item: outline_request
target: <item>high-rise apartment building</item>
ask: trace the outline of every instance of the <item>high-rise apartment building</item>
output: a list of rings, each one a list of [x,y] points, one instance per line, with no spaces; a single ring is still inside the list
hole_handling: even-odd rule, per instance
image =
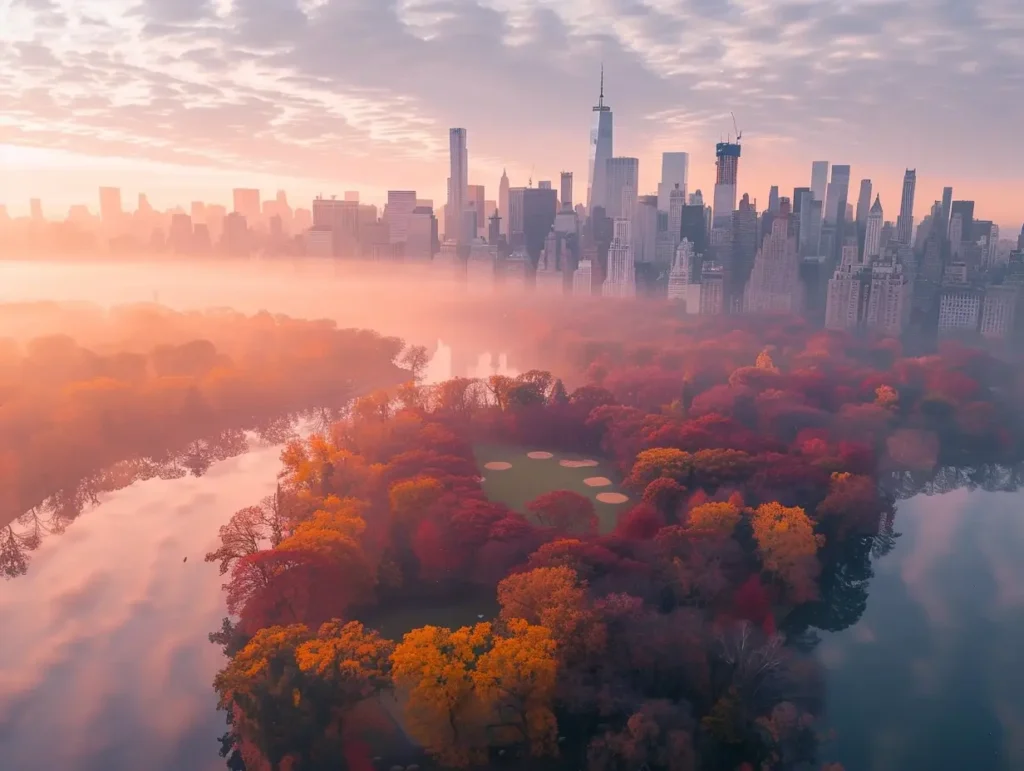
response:
[[[604,75],[602,66],[600,90],[598,104],[593,107],[593,121],[590,137],[588,186],[587,197],[587,214],[590,215],[595,207],[606,207],[607,199],[606,175],[607,161],[613,157],[613,115],[610,107],[604,104]]]
[[[467,131],[463,128],[452,128],[449,132],[450,169],[448,187],[448,195],[445,210],[445,239],[463,243],[469,242],[472,234],[464,232],[466,220],[463,214],[467,210],[469,203],[468,180],[468,156]]]
[[[389,243],[394,244],[404,243],[408,240],[409,222],[417,205],[417,196],[415,191],[407,190],[389,190],[383,214],[383,218],[387,224],[389,233]]]
[[[730,227],[732,219],[732,213],[735,209],[737,198],[738,166],[741,153],[741,146],[737,143],[721,142],[716,145],[716,182],[714,192],[713,215],[713,227]]]
[[[606,278],[602,286],[602,295],[612,297],[634,297],[636,292],[636,285],[632,230],[632,222],[625,218],[619,218],[614,221],[613,239],[609,248],[608,257],[608,269]]]
[[[406,259],[415,260],[431,260],[437,249],[438,239],[438,224],[432,208],[428,206],[416,206],[410,214],[408,221],[404,253]]]
[[[593,274],[592,261],[589,257],[585,257],[580,260],[576,269],[573,274],[572,294],[576,296],[591,296],[593,293]]]
[[[824,203],[826,195],[829,170],[829,161],[814,161],[812,165],[810,189],[815,199]]]
[[[940,334],[976,332],[979,327],[982,299],[982,291],[971,286],[945,286],[942,291],[940,297],[938,324],[938,330]]]
[[[870,292],[865,319],[866,326],[888,334],[899,335],[908,322],[910,314],[912,285],[899,260],[895,257],[883,258],[871,265],[871,279]]]
[[[981,310],[980,331],[982,337],[992,340],[1006,340],[1011,338],[1015,331],[1016,323],[1021,297],[1020,287],[1013,285],[1004,285],[1000,286],[990,286],[986,288]]]
[[[755,258],[744,298],[746,311],[755,313],[766,312],[799,313],[801,309],[802,292],[799,274],[799,258],[796,238],[792,235],[788,216],[777,216],[773,222],[771,232],[765,236]]]
[[[838,266],[828,284],[826,304],[825,327],[829,329],[853,329],[859,326],[863,321],[867,296],[869,292],[871,271],[869,266],[845,261]]]
[[[692,245],[687,239],[683,239],[678,245],[668,279],[667,295],[669,300],[684,302],[688,313],[698,313],[700,308],[700,284],[693,281],[696,264],[696,255]]]
[[[664,152],[662,156],[661,180],[658,186],[658,210],[662,212],[668,212],[670,207],[670,195],[676,188],[681,189],[685,198],[688,187],[689,154],[685,152]]]
[[[910,245],[912,241],[914,218],[913,214],[916,185],[916,169],[907,169],[904,176],[900,210],[897,221],[897,241],[903,245]]]

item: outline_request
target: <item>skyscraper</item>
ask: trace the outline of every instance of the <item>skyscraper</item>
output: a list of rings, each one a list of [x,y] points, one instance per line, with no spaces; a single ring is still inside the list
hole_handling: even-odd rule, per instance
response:
[[[674,250],[682,240],[682,213],[686,199],[685,194],[680,185],[676,184],[669,197],[668,222],[669,235]]]
[[[772,214],[777,214],[779,210],[779,188],[776,184],[770,187],[768,203],[768,211]]]
[[[561,172],[560,179],[560,186],[561,208],[562,212],[573,212],[573,176],[572,172]]]
[[[256,224],[260,221],[261,211],[261,202],[260,191],[256,189],[237,188],[233,190],[233,212],[241,215],[245,217],[247,222],[250,227]]]
[[[883,211],[880,201],[880,197],[876,195],[875,200],[871,208],[866,221],[865,240],[863,262],[869,262],[881,254],[881,234],[884,218]]]
[[[503,168],[503,173],[499,184],[498,209],[501,219],[500,225],[502,234],[508,236],[509,220],[509,192],[510,186],[506,171]]]
[[[472,211],[475,216],[476,226],[472,236],[476,238],[486,227],[488,213],[485,208],[485,189],[483,185],[467,185],[467,209]]]
[[[856,221],[859,229],[866,227],[867,220],[871,207],[872,183],[870,179],[862,179],[860,183],[860,189],[857,203],[856,214]]]
[[[732,218],[732,213],[735,209],[736,205],[738,173],[738,163],[741,152],[741,146],[737,143],[721,142],[716,145],[716,182],[714,192],[713,227],[730,227]]]
[[[826,188],[825,207],[825,213],[824,218],[826,223],[836,225],[841,218],[845,219],[846,207],[848,199],[850,175],[850,166],[837,164],[832,166],[831,180]]]
[[[594,116],[590,137],[588,188],[587,195],[587,212],[589,217],[595,207],[607,205],[605,179],[607,161],[613,157],[613,115],[610,107],[604,104],[604,75],[602,66],[599,99],[597,105],[593,107]]]
[[[914,221],[913,214],[916,183],[916,170],[907,169],[904,177],[900,211],[897,221],[897,241],[903,245],[910,245],[913,232],[913,225]]]
[[[389,242],[393,244],[407,243],[408,238],[410,219],[417,206],[417,197],[415,191],[407,190],[389,190],[387,194],[387,202],[384,209],[383,216],[388,225]]]
[[[975,208],[974,201],[960,200],[953,200],[951,203],[951,214],[950,237],[951,248],[956,249],[961,242],[973,242],[974,210]],[[954,239],[952,232],[952,218],[959,213],[961,222],[959,238]]]
[[[943,187],[941,215],[939,221],[936,225],[937,230],[945,241],[948,236],[949,221],[951,214],[953,187]]]
[[[748,312],[772,312],[795,313],[801,310],[802,288],[799,273],[799,259],[796,240],[790,233],[788,216],[779,216],[774,219],[771,232],[765,236],[756,256],[745,295],[745,307]]]
[[[467,233],[463,233],[465,220],[462,215],[468,204],[468,153],[466,128],[451,128],[450,133],[450,170],[447,201],[445,211],[445,238],[462,243],[467,241]]]
[[[607,276],[602,287],[603,296],[620,297],[635,297],[636,287],[634,256],[632,238],[632,224],[630,220],[625,218],[617,218],[614,222],[613,239],[609,248]]]
[[[658,210],[667,213],[670,209],[670,195],[675,188],[681,189],[685,197],[688,187],[689,154],[685,152],[664,152],[662,156],[662,163],[661,180],[658,186]]]
[[[829,161],[814,161],[812,164],[811,179],[811,191],[815,199],[824,203],[827,189],[829,166]]]
[[[122,214],[121,192],[119,188],[107,187],[101,187],[99,190],[100,214],[104,224],[110,226],[115,224],[120,221]]]
[[[627,189],[631,189],[635,198],[638,187],[639,160],[635,158],[610,158],[606,160],[604,206],[607,216],[613,219],[629,216],[623,211],[623,194]]]

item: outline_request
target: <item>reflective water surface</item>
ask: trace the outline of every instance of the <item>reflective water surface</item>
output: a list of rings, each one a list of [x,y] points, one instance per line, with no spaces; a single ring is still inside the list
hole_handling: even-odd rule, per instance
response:
[[[893,771],[909,769],[999,771],[1024,768],[1024,671],[1020,666],[1024,631],[1024,494],[959,490],[941,495],[916,497],[898,504],[895,529],[902,534],[891,553],[875,562],[866,610],[859,622],[841,633],[825,634],[817,652],[827,668],[828,723],[836,730],[836,739],[827,746],[828,756],[844,763],[848,771]]]
[[[236,510],[274,491],[280,448],[265,448],[216,464],[204,477],[145,481],[104,497],[100,506],[85,512],[64,534],[44,539],[26,576],[0,583],[0,743],[3,769],[22,771],[47,768],[80,771],[111,771],[131,768],[167,771],[224,769],[215,738],[225,729],[210,683],[222,660],[221,650],[207,641],[206,634],[218,628],[225,611],[218,566],[205,563],[202,556],[216,544],[218,527]]]

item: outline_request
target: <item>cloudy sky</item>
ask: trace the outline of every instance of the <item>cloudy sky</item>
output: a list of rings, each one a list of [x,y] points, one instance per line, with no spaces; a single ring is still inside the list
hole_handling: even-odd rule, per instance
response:
[[[313,194],[361,190],[365,199],[380,200],[387,188],[412,188],[441,202],[446,179],[447,128],[460,125],[469,131],[470,182],[484,184],[492,198],[503,166],[515,185],[575,171],[578,193],[585,189],[587,141],[600,64],[605,64],[607,101],[615,111],[615,153],[640,157],[641,187],[654,191],[662,150],[691,152],[691,189],[713,187],[714,142],[732,130],[731,110],[744,132],[739,189],[766,204],[769,185],[778,183],[784,195],[807,183],[812,159],[852,164],[853,194],[861,177],[873,178],[889,217],[895,219],[903,167],[918,168],[917,219],[948,183],[958,197],[976,199],[980,214],[1019,230],[1024,211],[1024,6],[1022,0],[0,0],[0,201],[21,212],[30,195],[42,195],[55,211],[77,200],[95,205],[97,184],[121,185],[128,200],[144,189],[162,207],[196,198],[227,201],[231,186],[283,187],[300,203]]]

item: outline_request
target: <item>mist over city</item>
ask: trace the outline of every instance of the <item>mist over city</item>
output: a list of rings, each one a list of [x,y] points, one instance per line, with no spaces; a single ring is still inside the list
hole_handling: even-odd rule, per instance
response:
[[[912,3],[477,0],[169,3],[163,0],[0,0],[0,524],[0,765],[4,771],[881,771],[1012,771],[1024,767],[1024,680],[1016,663],[1024,634],[1024,355],[1024,157],[1017,150],[1024,9],[1005,1]]]

